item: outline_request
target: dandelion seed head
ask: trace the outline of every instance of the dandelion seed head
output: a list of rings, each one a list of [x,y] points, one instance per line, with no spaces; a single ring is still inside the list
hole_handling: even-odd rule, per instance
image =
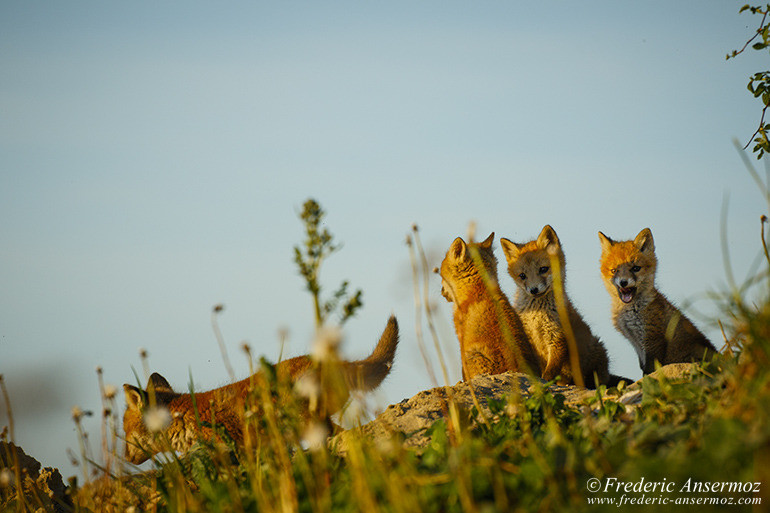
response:
[[[172,420],[171,414],[167,408],[158,406],[148,408],[143,418],[146,429],[152,433],[162,432],[171,424]]]
[[[310,451],[318,451],[324,447],[329,433],[327,427],[323,424],[316,422],[309,425],[303,434],[302,440],[307,446]]]
[[[110,399],[114,399],[117,393],[117,390],[115,386],[110,384],[106,384],[104,390],[104,394],[105,398]]]
[[[368,409],[366,399],[363,393],[355,391],[351,391],[349,402],[343,413],[344,419],[349,422],[358,423],[363,423],[367,416]]]
[[[393,438],[387,437],[382,438],[375,439],[375,446],[378,451],[383,454],[388,455],[393,454],[396,450],[398,446],[394,442]]]
[[[304,398],[311,399],[315,399],[319,397],[321,392],[321,388],[316,375],[311,372],[303,374],[295,383],[294,388],[298,395]]]
[[[337,350],[342,338],[340,327],[333,327],[323,327],[319,329],[314,342],[311,355],[313,359],[320,362],[327,361],[337,354]]]
[[[4,468],[0,473],[0,488],[6,488],[11,486],[14,482],[14,475],[12,471],[8,468]]]

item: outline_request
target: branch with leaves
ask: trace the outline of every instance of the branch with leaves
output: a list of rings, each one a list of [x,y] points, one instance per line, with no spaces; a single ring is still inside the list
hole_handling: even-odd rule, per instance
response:
[[[318,202],[310,197],[303,205],[303,210],[299,216],[305,228],[305,239],[302,246],[294,246],[294,259],[300,274],[305,280],[307,289],[311,294],[313,301],[316,327],[322,327],[331,314],[340,309],[338,322],[340,326],[353,316],[359,308],[363,306],[362,297],[362,292],[359,288],[351,295],[348,291],[349,282],[345,280],[326,302],[321,299],[321,286],[319,278],[321,265],[326,258],[342,247],[333,241],[333,236],[323,225],[323,220],[326,214]]]
[[[770,142],[767,137],[770,130],[770,123],[765,123],[765,115],[770,103],[770,71],[761,71],[750,77],[747,87],[755,98],[761,98],[763,105],[759,126],[752,136],[750,141],[744,146],[745,150],[752,142],[756,143],[752,151],[756,153],[759,160],[766,152],[770,152]],[[740,50],[733,50],[725,59],[733,58],[742,53],[751,45],[752,49],[761,51],[770,47],[770,24],[767,19],[770,11],[770,3],[764,7],[758,6],[751,6],[747,4],[742,7],[739,12],[749,11],[753,14],[762,14],[762,19],[755,33],[744,45]],[[753,43],[758,38],[762,40]]]

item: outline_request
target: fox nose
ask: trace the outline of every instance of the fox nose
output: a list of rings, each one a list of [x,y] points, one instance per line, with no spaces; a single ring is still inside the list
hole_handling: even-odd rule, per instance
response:
[[[538,287],[533,287],[531,288],[530,289],[530,293],[534,295],[538,293],[539,291]]]
[[[621,281],[620,279],[619,285],[624,288],[628,286],[628,281],[629,280],[623,279]]]

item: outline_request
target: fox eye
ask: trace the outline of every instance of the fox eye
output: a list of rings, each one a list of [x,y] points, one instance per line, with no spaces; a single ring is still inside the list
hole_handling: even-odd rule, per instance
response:
[[[547,271],[548,273],[549,268],[548,266],[543,266],[539,268],[539,274],[545,274]]]
[[[526,279],[526,275],[525,273],[521,273],[520,272],[519,277],[521,280],[525,280]]]
[[[641,269],[642,268],[638,265],[634,265],[631,269],[631,271],[635,273],[640,271]]]

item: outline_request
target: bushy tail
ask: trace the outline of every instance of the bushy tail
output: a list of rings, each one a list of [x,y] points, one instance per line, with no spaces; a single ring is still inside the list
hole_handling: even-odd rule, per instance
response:
[[[349,387],[355,390],[369,391],[378,387],[388,374],[392,366],[398,342],[398,324],[395,316],[391,316],[373,352],[365,359],[353,362],[346,362],[344,366]]]

